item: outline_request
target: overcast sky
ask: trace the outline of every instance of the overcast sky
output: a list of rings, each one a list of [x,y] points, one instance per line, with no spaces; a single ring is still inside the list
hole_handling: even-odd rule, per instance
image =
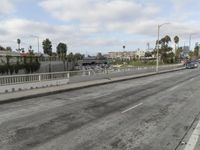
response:
[[[190,34],[194,34],[192,37],[192,45],[196,42],[200,41],[200,0],[115,0],[0,0],[1,9],[0,10],[0,45],[7,46],[11,45],[14,50],[17,46],[16,39],[20,38],[22,42],[22,47],[26,48],[31,44],[37,51],[37,39],[30,36],[33,35],[39,36],[41,41],[48,37],[53,43],[53,48],[60,42],[66,42],[69,48],[69,51],[90,54],[94,54],[97,52],[105,53],[109,51],[116,51],[123,50],[122,46],[126,44],[126,50],[134,50],[138,48],[142,49],[146,49],[148,41],[151,47],[155,47],[155,41],[157,38],[157,25],[165,22],[169,22],[172,24],[161,27],[161,36],[167,35],[173,36],[178,35],[180,38],[180,45],[188,45],[189,37]],[[43,51],[41,47],[39,51]]]

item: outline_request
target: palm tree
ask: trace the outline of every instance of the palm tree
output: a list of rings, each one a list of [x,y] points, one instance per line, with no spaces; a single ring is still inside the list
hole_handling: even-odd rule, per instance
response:
[[[177,36],[175,36],[174,39],[175,44],[178,44],[179,42],[179,37]]]
[[[126,47],[124,44],[123,47],[124,51]]]
[[[20,51],[20,47],[21,41],[20,39],[17,39],[18,49],[18,51]]]
[[[179,37],[177,36],[174,37],[175,49],[175,57],[177,53],[177,46],[179,42]]]
[[[171,42],[171,39],[169,35],[166,35],[164,38],[167,45],[168,45],[169,42]]]
[[[175,48],[175,52],[176,52],[177,46],[179,42],[179,37],[177,36],[174,37]]]

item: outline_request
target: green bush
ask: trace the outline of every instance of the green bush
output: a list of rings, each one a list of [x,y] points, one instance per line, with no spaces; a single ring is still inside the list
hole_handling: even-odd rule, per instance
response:
[[[6,65],[0,65],[0,72],[2,75],[6,73]]]
[[[18,59],[16,64],[11,64],[9,61],[9,57],[7,57],[7,63],[4,63],[0,65],[0,74],[4,75],[5,74],[9,75],[8,74],[12,75],[13,73],[18,74],[19,72],[19,70],[24,70],[26,74],[37,72],[40,68],[40,63],[38,59],[38,58],[35,57],[35,60],[33,56],[29,57],[23,57],[23,60],[22,58],[20,63]]]

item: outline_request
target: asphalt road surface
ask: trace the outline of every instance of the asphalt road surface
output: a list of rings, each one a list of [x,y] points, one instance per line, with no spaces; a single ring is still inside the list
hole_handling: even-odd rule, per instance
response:
[[[184,70],[176,72],[153,76],[105,85],[82,89],[38,98],[28,99],[24,101],[0,105],[0,150],[27,150],[31,149],[38,150],[173,150],[182,148],[181,141],[193,126],[194,119],[197,119],[200,111],[200,72],[198,68],[193,70]]]

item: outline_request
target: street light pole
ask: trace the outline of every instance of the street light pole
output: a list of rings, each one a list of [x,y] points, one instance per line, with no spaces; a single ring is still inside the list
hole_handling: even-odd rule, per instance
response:
[[[192,35],[195,35],[195,33],[191,33],[189,37],[189,49],[191,52],[191,47]]]
[[[37,37],[38,41],[38,55],[40,51],[39,48],[40,50],[39,43],[39,37]]]
[[[159,40],[160,36],[160,28],[164,25],[171,24],[169,23],[164,23],[159,25],[158,23],[158,35],[157,48],[157,56],[156,67],[156,71],[158,74],[159,64],[159,44],[160,38]]]
[[[160,29],[160,25],[158,25],[158,34],[157,47],[157,57],[156,68],[156,72],[158,72],[159,60],[159,39]]]

